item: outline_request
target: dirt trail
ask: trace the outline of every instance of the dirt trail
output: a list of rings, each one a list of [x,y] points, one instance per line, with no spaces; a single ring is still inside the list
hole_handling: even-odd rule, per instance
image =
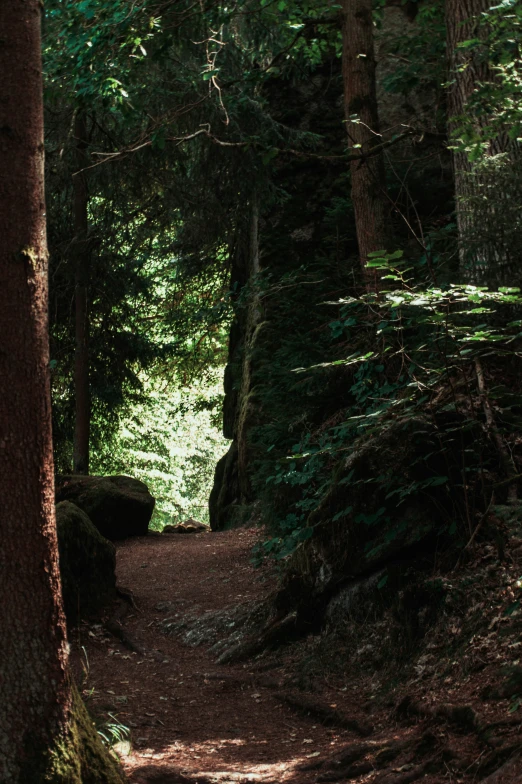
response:
[[[394,717],[394,699],[386,706],[373,700],[379,685],[379,672],[364,678],[336,678],[324,673],[303,685],[312,693],[305,695],[295,663],[306,658],[308,640],[243,664],[220,666],[208,643],[193,648],[178,636],[166,634],[166,625],[260,600],[275,587],[274,574],[251,567],[250,556],[258,531],[246,530],[211,534],[157,535],[127,540],[118,547],[117,584],[132,591],[136,607],[121,602],[113,609],[109,629],[102,624],[81,626],[74,644],[77,675],[94,716],[107,718],[111,714],[132,730],[132,745],[121,757],[131,784],[309,784],[326,781],[385,784],[401,784],[421,779],[425,784],[484,780],[441,772],[431,773],[426,760],[476,756],[476,737],[463,733],[449,737],[447,727],[424,722],[421,716],[405,723]],[[491,781],[496,783],[522,781],[522,765],[515,761],[506,775]],[[307,713],[306,700],[323,706],[328,713]],[[123,642],[117,639],[117,618],[121,624]],[[345,756],[338,763],[331,759],[337,752]]]
[[[276,697],[281,668],[270,671],[275,689],[262,684],[263,678],[252,665],[218,666],[206,647],[190,647],[163,632],[162,623],[167,616],[175,620],[187,614],[199,614],[260,598],[273,588],[274,577],[251,566],[249,562],[255,531],[205,534],[151,536],[129,540],[118,546],[118,584],[132,590],[137,610],[129,609],[122,623],[126,636],[142,653],[133,652],[99,626],[83,627],[78,644],[85,647],[88,671],[84,692],[95,715],[111,713],[132,730],[132,751],[122,760],[131,782],[165,784],[183,781],[237,783],[309,781],[311,774],[295,773],[297,766],[323,751],[330,752],[351,733],[326,728],[308,718],[300,718]]]

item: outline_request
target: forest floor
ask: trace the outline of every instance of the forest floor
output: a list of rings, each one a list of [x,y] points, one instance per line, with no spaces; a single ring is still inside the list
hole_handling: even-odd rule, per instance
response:
[[[502,657],[494,647],[481,648],[482,664],[463,676],[455,667],[444,672],[417,664],[405,679],[368,668],[350,668],[350,652],[333,639],[335,650],[320,661],[325,642],[316,635],[239,663],[219,664],[216,659],[223,650],[219,639],[232,635],[244,616],[275,589],[276,575],[268,568],[255,569],[250,562],[252,547],[260,533],[251,529],[216,533],[155,535],[127,540],[118,545],[117,566],[118,586],[131,590],[135,606],[119,600],[104,621],[80,625],[73,640],[75,668],[85,699],[102,732],[110,737],[112,724],[129,727],[132,740],[115,745],[130,783],[135,784],[309,784],[331,781],[378,784],[485,782],[495,784],[522,782],[521,710],[513,710],[512,694],[498,695],[495,701],[484,701],[484,688],[497,676]],[[329,666],[343,656],[347,667]]]

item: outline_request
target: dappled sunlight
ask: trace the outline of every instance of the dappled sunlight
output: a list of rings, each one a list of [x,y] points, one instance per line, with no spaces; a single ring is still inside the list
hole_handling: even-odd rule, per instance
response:
[[[203,777],[213,782],[247,781],[252,782],[270,782],[290,780],[300,767],[308,761],[315,754],[294,754],[282,760],[276,750],[266,750],[267,755],[272,751],[273,758],[268,761],[259,761],[261,747],[269,745],[267,740],[235,738],[226,739],[216,738],[203,742],[195,743],[174,742],[158,752],[152,748],[144,748],[140,752],[132,751],[125,763],[131,773],[139,774],[142,767],[149,765],[152,760],[162,770],[177,769],[183,774],[195,776],[196,781]],[[234,760],[229,753],[223,756],[224,749],[230,751],[242,746],[244,751],[248,749],[251,754],[242,754],[240,759]]]

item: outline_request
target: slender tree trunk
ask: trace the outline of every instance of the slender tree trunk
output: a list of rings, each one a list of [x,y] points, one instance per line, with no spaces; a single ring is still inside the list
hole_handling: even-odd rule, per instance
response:
[[[73,214],[75,238],[74,246],[76,259],[75,278],[75,349],[74,372],[75,404],[75,424],[73,454],[73,473],[89,474],[90,403],[88,338],[89,332],[88,291],[90,255],[88,244],[88,193],[85,169],[88,162],[86,154],[87,144],[86,114],[80,110],[77,114],[75,122],[76,162],[78,171],[73,178],[74,194]]]
[[[343,0],[343,62],[344,104],[349,151],[367,152],[381,142],[376,91],[376,72],[372,12],[372,0]],[[355,215],[359,254],[366,282],[371,285],[376,283],[376,279],[365,267],[370,252],[386,249],[390,242],[390,222],[387,198],[384,162],[382,155],[378,155],[351,163],[352,199]]]
[[[459,249],[460,273],[463,280],[478,283],[488,282],[493,285],[509,278],[511,264],[508,237],[511,227],[507,226],[507,232],[503,232],[504,216],[513,210],[513,206],[508,176],[498,167],[484,165],[489,157],[504,153],[516,154],[515,145],[503,133],[490,141],[485,161],[478,165],[471,163],[465,151],[453,150],[457,223],[459,231]],[[488,10],[492,4],[489,0],[446,0],[446,22],[449,75],[448,110],[450,136],[455,134],[461,117],[467,113],[471,116],[478,132],[488,126],[490,119],[486,111],[480,113],[468,108],[468,103],[479,85],[494,83],[496,78],[485,57],[474,48],[459,48],[459,43],[480,37],[479,23],[481,13]]]
[[[47,312],[47,261],[43,167],[42,70],[40,52],[40,0],[0,0],[0,292],[0,483],[1,487],[0,610],[0,781],[4,784],[80,784],[85,781],[114,782],[121,780],[110,762],[98,779],[84,775],[86,755],[82,745],[89,735],[89,755],[92,768],[97,748],[100,772],[104,757],[81,702],[77,700],[69,681],[67,644],[58,568],[58,554],[55,523],[50,404]]]

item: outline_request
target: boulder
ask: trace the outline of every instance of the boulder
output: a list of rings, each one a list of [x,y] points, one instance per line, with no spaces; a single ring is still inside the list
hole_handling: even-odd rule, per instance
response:
[[[142,536],[147,534],[149,524],[155,504],[155,500],[144,483],[134,478],[123,476],[93,476],[72,475],[56,477],[56,502],[70,501],[84,511],[103,536],[112,541],[133,536]]]
[[[93,616],[115,596],[116,579],[115,574],[116,557],[114,545],[102,536],[86,514],[72,502],[64,501],[58,504],[56,508],[60,570],[65,611],[69,623],[77,621],[81,617]]]
[[[307,520],[310,536],[297,548],[288,561],[286,575],[275,601],[278,611],[287,613],[297,608],[299,617],[308,623],[311,617],[320,618],[328,606],[330,615],[353,615],[376,601],[368,601],[368,596],[379,592],[385,597],[392,596],[418,571],[431,568],[437,554],[456,552],[469,535],[456,513],[462,507],[459,453],[464,437],[467,444],[480,441],[481,432],[479,423],[461,434],[461,439],[444,439],[444,429],[430,418],[420,416],[413,419],[394,420],[386,427],[354,443],[352,452],[337,464],[329,489]]]
[[[209,527],[191,518],[182,523],[175,525],[167,525],[163,528],[163,532],[168,534],[173,533],[199,533],[208,531]]]
[[[433,543],[443,528],[447,509],[447,477],[438,478],[446,466],[440,459],[431,464],[422,457],[430,451],[434,453],[438,450],[436,426],[427,419],[420,418],[394,422],[387,428],[355,445],[352,453],[338,465],[329,490],[317,508],[310,514],[308,522],[315,533],[298,551],[294,560],[298,562],[306,550],[306,560],[314,562],[314,569],[304,569],[314,582],[314,590],[321,592],[340,580],[347,581],[376,572],[389,562],[425,547],[431,553]]]

